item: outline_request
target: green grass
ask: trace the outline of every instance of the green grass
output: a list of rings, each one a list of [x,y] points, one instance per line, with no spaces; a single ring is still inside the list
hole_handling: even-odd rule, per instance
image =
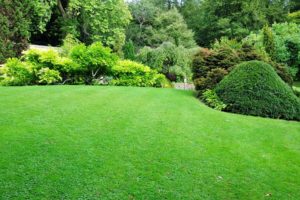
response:
[[[67,86],[55,86],[51,87],[0,87],[0,199],[155,199],[263,199],[300,199],[300,123],[296,122],[244,116],[215,111],[203,105],[194,97],[192,92],[169,89],[109,87]]]

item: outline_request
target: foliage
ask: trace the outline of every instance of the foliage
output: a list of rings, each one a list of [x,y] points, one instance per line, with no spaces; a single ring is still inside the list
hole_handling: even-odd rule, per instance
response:
[[[142,0],[138,1],[133,1],[129,3],[129,8],[131,12],[133,19],[129,26],[128,27],[126,33],[127,39],[133,41],[136,47],[151,46],[152,46],[152,40],[150,36],[153,35],[154,23],[155,18],[159,13],[161,10],[148,0]]]
[[[209,49],[201,48],[198,52],[194,57],[192,66],[194,85],[195,83],[196,90],[200,91],[200,94],[207,89],[214,89],[219,82],[238,64],[245,61],[258,60],[267,62],[272,65],[280,77],[286,82],[291,85],[292,85],[293,80],[290,73],[288,69],[285,65],[277,63],[271,60],[265,52],[261,49],[257,49],[247,41],[242,43],[235,40],[229,40],[224,38],[218,41],[213,45],[213,49]]]
[[[172,43],[168,42],[164,43],[157,48],[143,47],[145,48],[141,49],[136,59],[156,70],[160,73],[162,73],[168,77],[172,81],[183,81],[184,79],[191,80],[191,60],[193,52],[192,50],[187,49],[182,46],[177,46]]]
[[[126,42],[124,46],[123,45],[123,49],[124,59],[135,60],[136,55],[135,54],[135,47],[131,39],[130,41]]]
[[[217,95],[215,91],[209,89],[204,92],[203,93],[201,99],[209,106],[217,110],[221,111],[225,109],[226,108],[226,104],[223,103]]]
[[[92,43],[90,42],[100,41],[103,45],[111,47],[115,52],[120,52],[125,41],[125,28],[130,23],[131,15],[126,4],[125,4],[123,0],[110,0],[106,1],[92,0],[71,0],[68,5],[66,9],[66,16],[67,20],[74,20],[75,17],[75,22],[71,23],[69,29],[79,31],[80,35],[80,39],[86,43]]]
[[[52,50],[46,51],[40,51],[33,49],[25,52],[21,62],[21,60],[15,59],[10,60],[3,69],[2,75],[0,80],[3,85],[9,85],[46,84],[54,84],[60,82],[70,84],[106,84],[149,87],[171,87],[170,83],[163,74],[159,74],[156,70],[152,70],[147,66],[130,60],[118,61],[118,57],[112,53],[110,48],[101,46],[103,45],[99,41],[88,46],[76,42],[75,44],[68,46],[67,51],[63,51],[62,55],[57,51]],[[63,55],[69,55],[67,57]]]
[[[26,0],[25,1],[25,2],[30,8],[30,13],[28,13],[28,17],[30,17],[30,32],[32,33],[36,33],[40,32],[41,33],[47,30],[46,29],[47,24],[50,20],[53,13],[53,9],[56,5],[57,7],[57,0],[42,0],[44,1],[36,0],[31,0],[26,2]]]
[[[263,62],[257,61],[248,61],[240,64],[216,86],[216,93],[227,106],[226,110],[231,112],[265,117],[289,119],[290,120],[300,120],[300,100],[293,93],[291,87],[284,83],[271,66]]]
[[[68,34],[63,41],[63,44],[61,48],[62,50],[61,54],[64,56],[69,56],[71,50],[76,46],[80,44],[80,42],[74,35],[70,34]]]
[[[270,64],[274,68],[276,72],[281,78],[281,79],[289,85],[292,86],[293,82],[294,82],[293,78],[293,74],[291,70],[291,68],[289,68],[286,64],[278,63],[272,61],[267,63]]]
[[[293,91],[295,95],[299,98],[300,98],[300,88],[298,87],[293,87]]]
[[[103,45],[99,42],[95,42],[97,43],[94,43],[89,46],[85,46],[84,44],[80,44],[76,46],[72,49],[70,53],[70,57],[74,62],[79,64],[80,68],[80,70],[79,68],[80,73],[85,74],[86,79],[87,83],[93,81],[93,79],[98,79],[101,75],[105,75],[110,73],[111,69],[116,63],[118,59],[118,57],[112,53],[110,48],[102,46]]]
[[[6,59],[10,57],[15,57],[20,55],[23,50],[27,47],[30,34],[29,32],[30,20],[26,16],[28,12],[29,7],[27,5],[28,1],[26,0],[22,2],[18,0],[13,0],[9,1],[5,0],[0,0],[0,25],[1,29],[0,34],[0,64],[5,62]]]
[[[220,40],[217,40],[213,43],[212,48],[213,49],[220,49],[224,47],[230,48],[231,49],[238,50],[242,48],[242,43],[238,41],[235,39],[230,39],[227,37],[224,37],[220,38]]]
[[[273,33],[270,27],[266,26],[263,29],[263,44],[265,48],[266,51],[272,59],[276,59],[276,57],[275,42]]]
[[[189,48],[195,46],[195,42],[193,38],[193,33],[187,26],[182,16],[176,8],[168,10],[162,10],[162,8],[155,6],[155,3],[145,0],[139,1],[134,1],[129,4],[133,17],[133,21],[128,28],[127,33],[127,38],[133,41],[136,46],[139,47],[149,46],[150,47],[156,47],[160,46],[163,42],[171,42],[178,46],[180,45]]]
[[[32,67],[29,63],[24,63],[19,60],[20,59],[14,58],[10,58],[12,59],[8,59],[8,60],[4,67],[0,68],[0,74],[2,74],[3,78],[2,82],[1,80],[1,85],[7,85],[16,86],[29,85],[33,83],[34,79],[34,75]]]
[[[228,73],[228,71],[222,68],[215,68],[208,72],[207,71],[207,75],[205,78],[203,77],[198,78],[194,80],[194,82],[196,90],[202,91],[206,89],[213,89]]]
[[[57,0],[46,0],[42,1],[38,0],[8,0],[0,0],[0,25],[1,29],[0,34],[0,63],[4,63],[7,58],[12,57],[20,56],[22,51],[27,48],[30,37],[32,33],[42,32],[45,31],[46,24],[50,20],[52,12],[52,8],[56,5]]]
[[[297,0],[290,0],[291,7],[291,11],[293,12],[298,11],[300,10],[300,2]]]
[[[131,86],[147,87],[156,86],[162,87],[164,83],[164,81],[160,75],[155,71],[150,69],[149,67],[139,63],[133,61],[127,60],[122,60],[124,61],[120,61],[113,67],[112,72],[114,78],[111,82],[112,85]]]
[[[288,16],[289,21],[293,23],[300,24],[300,11],[295,11],[297,12],[290,13]]]
[[[155,74],[154,78],[154,82],[153,87],[164,88],[171,88],[173,87],[169,80],[167,79],[165,75],[157,73],[158,74]]]
[[[230,70],[233,66],[240,62],[240,60],[238,52],[228,47],[224,46],[213,50],[206,49],[202,49],[194,56],[193,61],[193,78],[196,90],[203,91],[207,89],[213,89],[223,78]]]
[[[40,51],[33,49],[25,52],[24,56],[21,58],[27,62],[31,63],[36,71],[40,70],[42,68],[47,68],[57,70],[66,78],[66,76],[70,75],[78,71],[79,67],[79,64],[67,57],[60,56],[58,52],[53,50],[44,51]]]
[[[107,47],[103,47],[99,41],[88,46],[75,42],[75,44],[72,39],[71,44],[66,44],[66,51],[63,51],[61,56],[57,51],[52,50],[41,52],[36,51],[38,50],[31,50],[26,53],[23,58],[26,61],[31,63],[35,66],[36,72],[43,68],[48,68],[51,70],[55,70],[59,72],[62,78],[63,82],[76,83],[85,83],[90,84],[96,79],[102,78],[101,76],[109,74],[111,71],[112,66],[114,66],[117,61],[118,57],[111,53],[111,49]],[[63,56],[67,55],[68,57]]]
[[[109,0],[105,1],[91,0],[46,0],[42,1],[38,0],[33,0],[31,4],[35,4],[34,8],[33,17],[34,19],[38,20],[43,27],[45,26],[46,32],[41,34],[37,33],[34,34],[33,40],[40,42],[49,42],[56,45],[61,43],[61,42],[66,35],[72,34],[85,43],[88,44],[99,41],[106,46],[108,46],[116,52],[120,52],[125,41],[125,30],[130,21],[131,16],[127,6],[124,2],[124,0]]]
[[[172,9],[166,12],[162,12],[158,15],[157,16],[154,21],[154,33],[152,37],[155,46],[156,46],[163,43],[164,42],[171,42],[177,46],[181,45],[187,48],[190,48],[195,46],[195,42],[193,38],[194,35],[192,31],[188,29],[188,28],[182,16],[178,11],[177,9]]]
[[[48,68],[43,68],[39,70],[37,74],[39,80],[38,82],[42,84],[46,84],[48,85],[56,83],[62,80],[62,76],[61,78],[59,71],[55,70],[52,70]]]
[[[285,21],[289,10],[289,6],[286,1],[280,0],[273,1],[265,0],[207,0],[202,1],[192,0],[186,0],[182,8],[182,12],[190,28],[192,28],[195,33],[195,37],[198,44],[202,46],[208,46],[213,43],[216,39],[220,39],[222,36],[226,36],[231,39],[236,38],[240,40],[246,36],[252,31],[259,30],[266,24],[271,24],[275,22],[280,22]]]
[[[274,47],[267,46],[264,42],[264,31],[262,30],[257,34],[252,34],[245,39],[248,41],[255,44],[256,48],[261,49],[268,49],[272,48],[272,59],[278,63],[282,63],[292,68],[296,68],[300,69],[300,25],[293,23],[281,23],[277,24],[273,24],[270,34],[274,35],[275,49],[273,44],[270,45]],[[294,77],[295,80],[300,79],[300,74]]]

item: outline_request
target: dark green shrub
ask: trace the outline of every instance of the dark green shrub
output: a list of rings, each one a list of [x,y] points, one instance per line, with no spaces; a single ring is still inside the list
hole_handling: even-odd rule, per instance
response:
[[[265,26],[262,30],[263,38],[263,44],[267,53],[268,53],[270,57],[274,60],[276,59],[276,48],[274,35],[271,28],[269,26]]]
[[[130,40],[124,44],[123,49],[124,59],[135,60],[135,47],[132,41],[133,40]]]
[[[228,47],[219,47],[215,50],[202,49],[194,56],[193,63],[193,67],[192,69],[193,73],[193,77],[196,90],[203,91],[207,89],[213,89],[223,78],[231,69],[235,65],[240,62],[240,60],[238,52]]]
[[[228,76],[227,76],[216,86],[216,93],[227,106],[226,110],[231,112],[250,115],[275,118],[279,118],[291,120],[300,120],[300,99],[295,96],[291,88],[285,83],[282,80],[276,73],[274,69],[270,65],[260,61],[251,61],[242,63],[235,67]]]
[[[241,43],[239,44],[234,41],[231,42],[227,40],[223,39],[215,44],[213,49],[202,49],[194,56],[193,61],[193,65],[192,69],[193,73],[193,78],[196,90],[200,91],[200,95],[205,89],[214,89],[218,83],[222,80],[225,75],[227,74],[238,64],[245,61],[257,60],[264,61],[269,63],[273,66],[280,77],[291,86],[293,81],[292,76],[288,69],[285,65],[274,62],[269,59],[268,55],[264,52],[254,48],[255,47],[247,42]]]
[[[224,69],[220,68],[215,68],[208,72],[206,78],[202,77],[198,79],[195,79],[194,81],[196,88],[196,90],[200,90],[200,91],[208,89],[213,89],[228,73],[228,71]]]
[[[279,75],[281,79],[289,85],[292,86],[293,82],[293,77],[291,72],[290,71],[291,68],[288,68],[288,66],[284,64],[273,62],[272,61],[268,63],[271,64],[275,70],[278,75]]]
[[[7,58],[19,56],[23,50],[27,48],[28,44],[28,40],[30,35],[29,31],[30,25],[30,21],[26,15],[28,11],[29,6],[27,1],[13,0],[0,0],[0,30],[1,28],[0,35],[0,64],[5,62]]]

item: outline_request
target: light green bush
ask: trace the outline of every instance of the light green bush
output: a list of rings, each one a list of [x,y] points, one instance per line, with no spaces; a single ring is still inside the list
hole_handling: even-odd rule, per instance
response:
[[[217,95],[215,91],[213,90],[207,89],[209,90],[207,90],[202,94],[201,98],[205,104],[206,103],[209,106],[215,109],[216,110],[222,111],[223,110],[227,107],[227,105],[223,103]]]
[[[150,66],[151,68],[156,70],[160,73],[164,74],[169,80],[179,82],[183,82],[185,78],[190,82],[192,77],[191,67],[192,59],[192,53],[194,52],[187,49],[182,46],[177,46],[169,42],[165,42],[157,48],[153,48],[145,47],[141,49],[136,59],[146,65]]]
[[[7,60],[7,62],[1,70],[0,73],[2,74],[3,80],[1,81],[1,85],[21,86],[33,84],[34,80],[34,75],[33,66],[29,63],[25,63],[16,58],[12,58]]]
[[[165,79],[154,70],[150,69],[150,67],[143,65],[143,64],[128,60],[122,60],[124,61],[119,61],[112,69],[112,73],[114,78],[111,82],[112,85],[129,86],[150,87],[154,86],[158,87],[162,87],[166,84]]]
[[[271,45],[272,51],[270,51],[270,45],[266,45],[264,42],[264,31],[262,30],[257,34],[252,34],[245,38],[248,42],[254,43],[257,49],[267,50],[270,55],[274,61],[278,63],[282,63],[292,67],[300,69],[300,55],[299,57],[300,51],[300,24],[292,23],[274,23],[270,29],[270,33],[274,40],[274,44]],[[300,72],[294,76],[294,79],[300,80]]]
[[[84,75],[86,82],[90,83],[95,79],[99,78],[101,76],[106,75],[111,73],[111,70],[118,60],[118,57],[114,54],[112,53],[110,48],[104,47],[100,42],[96,42],[89,46],[85,46],[84,44],[80,44],[74,47],[70,52],[70,57],[73,61],[79,65],[79,69],[78,69],[80,74]]]
[[[59,71],[48,69],[50,68],[43,68],[39,70],[37,74],[39,80],[37,81],[41,84],[46,84],[48,85],[56,83],[62,80],[62,76],[61,78]]]

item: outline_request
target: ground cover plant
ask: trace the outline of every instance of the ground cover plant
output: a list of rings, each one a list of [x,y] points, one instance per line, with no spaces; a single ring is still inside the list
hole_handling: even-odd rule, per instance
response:
[[[173,199],[297,199],[300,195],[299,184],[300,164],[300,123],[230,114],[213,110],[200,103],[194,96],[193,92],[168,89],[91,86],[37,86],[33,87],[0,87],[0,178],[0,199]]]

